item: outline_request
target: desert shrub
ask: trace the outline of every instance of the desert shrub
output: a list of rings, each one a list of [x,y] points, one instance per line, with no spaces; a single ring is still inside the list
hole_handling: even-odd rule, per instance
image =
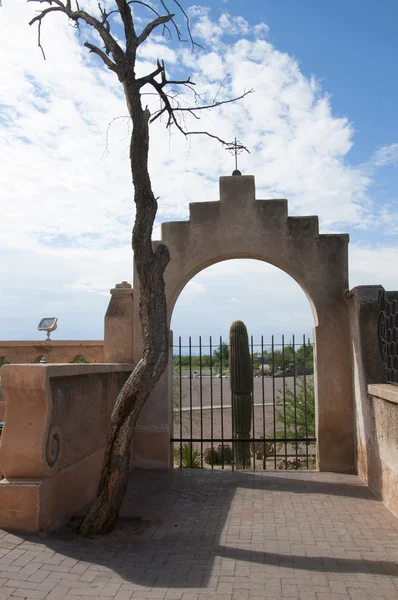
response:
[[[284,427],[277,431],[277,437],[284,437],[285,431],[285,422],[286,424],[286,436],[295,438],[297,433],[297,438],[315,437],[315,399],[314,382],[313,377],[306,377],[305,382],[303,376],[296,379],[296,403],[294,397],[294,390],[290,389],[285,389],[285,408],[283,405],[283,396],[278,394],[277,401],[277,408],[276,421]]]
[[[175,460],[179,467],[184,468],[201,468],[201,455],[198,449],[190,442],[185,442],[181,448],[176,448],[174,452]]]

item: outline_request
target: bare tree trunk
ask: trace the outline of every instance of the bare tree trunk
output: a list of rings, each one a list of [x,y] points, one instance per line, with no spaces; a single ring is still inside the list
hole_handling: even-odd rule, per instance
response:
[[[130,464],[131,444],[136,423],[141,410],[168,363],[169,335],[167,320],[167,309],[163,273],[169,261],[168,248],[161,243],[154,252],[151,240],[152,231],[157,209],[157,202],[153,193],[148,170],[149,126],[150,112],[146,109],[142,109],[140,94],[134,78],[126,79],[124,86],[128,107],[133,125],[130,150],[130,158],[136,208],[136,216],[132,239],[135,263],[140,283],[140,303],[139,310],[143,336],[144,348],[142,357],[121,391],[114,406],[105,451],[105,455],[97,497],[79,530],[84,535],[105,533],[112,529],[118,516],[127,485]]]
[[[45,57],[41,41],[41,23],[48,14],[56,12],[65,14],[78,28],[80,22],[94,29],[101,38],[103,47],[87,41],[83,44],[102,61],[117,76],[123,87],[133,127],[130,149],[130,159],[136,209],[136,215],[132,238],[132,244],[141,290],[139,311],[144,345],[142,357],[121,391],[113,409],[105,450],[104,461],[96,500],[80,528],[80,532],[86,535],[107,532],[112,528],[117,518],[126,489],[130,462],[130,451],[134,428],[141,410],[168,363],[169,339],[167,312],[163,274],[169,260],[169,253],[166,246],[159,244],[154,252],[151,239],[157,208],[157,202],[152,190],[148,169],[149,130],[150,116],[149,109],[143,109],[141,103],[141,89],[148,84],[153,87],[162,104],[151,118],[152,122],[163,115],[167,116],[167,127],[175,126],[184,136],[205,135],[233,149],[248,150],[238,142],[228,143],[219,137],[206,131],[188,131],[180,122],[176,115],[183,112],[196,117],[196,111],[206,110],[243,98],[253,90],[245,92],[237,98],[198,104],[199,95],[195,93],[190,78],[178,81],[167,78],[164,62],[158,60],[155,71],[137,79],[135,71],[137,51],[157,27],[162,26],[171,34],[169,26],[173,26],[178,40],[183,40],[180,30],[165,0],[160,1],[166,14],[160,15],[144,0],[137,3],[154,11],[157,17],[145,25],[140,34],[136,33],[133,15],[128,0],[115,0],[116,8],[109,12],[98,2],[99,18],[80,9],[77,1],[72,5],[71,0],[27,0],[45,6],[29,23],[38,23],[38,45]],[[191,106],[181,106],[177,94],[166,93],[169,85],[184,86],[194,93],[195,103]],[[120,46],[118,40],[111,32],[111,22],[108,17],[117,12],[123,23],[125,38],[125,50]],[[193,48],[197,45],[192,38],[188,16],[178,0],[172,2],[185,17],[188,36]]]

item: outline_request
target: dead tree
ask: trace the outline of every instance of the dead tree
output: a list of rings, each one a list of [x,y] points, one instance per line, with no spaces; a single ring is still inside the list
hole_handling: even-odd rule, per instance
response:
[[[112,10],[106,9],[99,3],[97,17],[79,7],[78,0],[27,0],[41,5],[40,11],[29,23],[38,25],[38,44],[45,58],[41,37],[42,22],[51,13],[63,13],[82,33],[86,25],[95,30],[100,40],[99,46],[86,41],[83,45],[100,58],[107,67],[116,74],[123,88],[132,125],[130,148],[130,160],[136,212],[132,236],[132,245],[141,291],[139,311],[143,337],[143,354],[118,396],[112,414],[106,443],[104,460],[96,499],[80,528],[80,532],[85,535],[104,533],[113,528],[125,493],[129,471],[131,443],[134,429],[140,412],[148,397],[168,363],[169,334],[164,280],[163,275],[170,258],[168,248],[162,244],[153,247],[151,237],[158,204],[154,195],[148,170],[149,125],[165,114],[167,127],[173,126],[186,136],[203,134],[226,144],[219,136],[205,131],[189,131],[182,117],[184,112],[196,117],[198,112],[240,99],[252,91],[245,92],[237,98],[204,103],[197,94],[192,105],[184,105],[175,89],[184,86],[194,91],[194,83],[188,78],[184,80],[168,79],[163,61],[159,59],[153,71],[142,77],[136,77],[136,64],[139,48],[156,29],[160,27],[171,36],[173,32],[179,41],[183,41],[181,31],[175,17],[164,0],[160,0],[160,13],[151,4],[138,0],[114,0]],[[153,17],[138,34],[131,7],[144,6],[150,11]],[[152,114],[142,103],[143,87],[150,87],[160,100],[159,109]],[[120,17],[124,28],[125,48],[122,48],[112,30],[114,14]],[[188,16],[178,0],[170,0],[185,21],[188,40],[194,49],[196,44],[192,38]]]

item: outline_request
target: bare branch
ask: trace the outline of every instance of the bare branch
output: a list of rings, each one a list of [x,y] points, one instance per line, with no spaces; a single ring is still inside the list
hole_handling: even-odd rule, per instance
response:
[[[157,66],[156,70],[149,74],[138,79],[137,82],[140,88],[149,83],[157,76],[163,72],[164,70],[164,61],[160,62],[158,58],[157,62]]]
[[[44,61],[45,60],[46,60],[45,52],[41,43],[41,27],[42,21],[40,20],[38,24],[38,46],[40,49],[42,53]]]
[[[197,119],[200,118],[194,113],[204,110],[208,110],[240,100],[253,92],[253,89],[246,91],[239,96],[220,101],[214,101],[209,104],[198,104],[195,106],[181,106],[177,100],[178,94],[171,96],[163,89],[168,85],[181,85],[187,87],[194,93],[196,102],[199,96],[193,88],[196,84],[189,79],[183,80],[167,80],[164,62],[157,60],[157,69],[152,73],[138,80],[137,82],[140,88],[149,83],[156,91],[163,105],[150,119],[150,123],[154,122],[164,114],[167,113],[168,117],[166,127],[170,127],[174,124],[184,135],[190,135],[178,121],[175,113],[180,112],[186,112]],[[155,79],[159,75],[162,77],[160,82]],[[216,95],[218,95],[222,85],[222,83]],[[198,132],[192,132],[195,136]],[[219,139],[216,135],[212,137]],[[202,135],[206,132],[200,132]]]
[[[46,60],[45,52],[41,43],[41,28],[42,20],[48,13],[53,12],[61,12],[63,8],[59,7],[50,7],[46,9],[45,9],[38,15],[31,20],[29,24],[31,25],[36,22],[38,22],[38,46],[40,49],[42,53],[44,61],[45,60]]]
[[[102,22],[83,10],[80,10],[78,2],[76,1],[77,10],[72,10],[71,5],[71,0],[65,0],[66,4],[60,0],[27,0],[30,2],[46,3],[52,5],[53,3],[57,5],[43,10],[28,23],[31,25],[37,22],[41,22],[48,13],[57,11],[65,14],[77,24],[81,20],[95,29],[100,36],[104,44],[105,48],[106,54],[112,53],[114,59],[116,64],[122,63],[124,58],[124,52],[110,32],[109,24],[106,13],[100,6]]]
[[[118,68],[116,64],[110,59],[106,53],[101,50],[96,46],[88,42],[85,42],[84,45],[86,47],[93,53],[99,56],[108,67],[111,70],[117,73]]]
[[[137,39],[132,14],[128,3],[124,0],[116,0],[117,7],[123,22],[125,34],[126,43],[126,47]]]
[[[161,16],[152,6],[145,2],[141,0],[131,0],[127,2],[128,5],[133,4],[138,4],[143,6],[147,8],[154,13],[157,17]],[[163,26],[164,30],[168,31],[169,35],[169,40],[172,37],[170,29],[166,24],[163,24]]]
[[[121,119],[126,119],[131,120],[131,119],[130,115],[124,115],[113,118],[108,124],[108,126],[106,132],[106,140],[105,149],[101,158],[99,162],[100,162],[106,157],[109,155],[109,137],[110,129],[113,123],[118,120]]]
[[[174,15],[169,14],[167,15],[158,17],[147,25],[139,36],[137,42],[137,46],[144,42],[154,29],[160,25],[165,24],[171,21]]]
[[[254,92],[253,88],[243,93],[242,95],[222,101],[215,102],[207,105],[192,107],[174,107],[172,110],[182,112],[180,111],[185,111],[189,112],[198,111],[215,108],[225,104],[232,103],[242,99],[248,95]]]
[[[186,12],[183,8],[178,0],[173,0],[184,16],[186,21],[186,25],[190,41],[192,46],[192,50],[194,50],[196,46],[197,47],[203,49],[205,48],[196,42],[193,38],[190,27],[190,21],[188,16]]]
[[[227,146],[233,144],[233,142],[228,142],[217,136],[206,131],[185,131],[181,126],[177,125],[177,127],[184,136],[186,137],[194,135],[204,135],[216,140],[222,144],[223,145]],[[246,146],[242,146],[242,149],[249,153],[249,151]]]
[[[164,107],[158,111],[150,120],[150,123],[152,123],[160,117],[165,111],[166,113],[167,108],[166,106],[162,106]]]

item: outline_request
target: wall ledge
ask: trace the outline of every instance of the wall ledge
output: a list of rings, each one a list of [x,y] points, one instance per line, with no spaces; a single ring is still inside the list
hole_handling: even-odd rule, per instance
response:
[[[390,384],[373,384],[368,386],[368,391],[369,395],[397,404],[398,404],[398,386]]]

